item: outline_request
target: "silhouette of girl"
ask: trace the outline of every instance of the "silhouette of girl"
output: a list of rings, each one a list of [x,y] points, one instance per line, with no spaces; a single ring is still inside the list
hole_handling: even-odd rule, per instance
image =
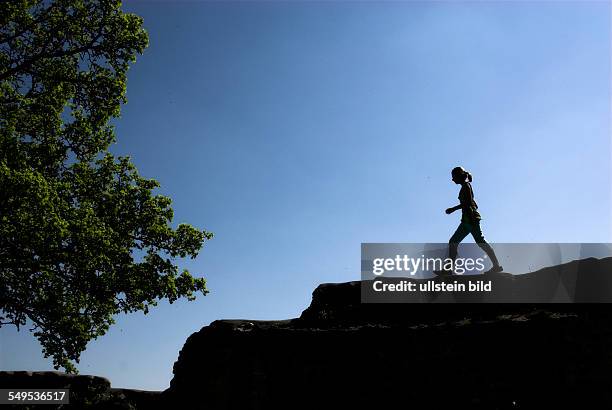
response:
[[[446,214],[450,214],[460,209],[462,210],[462,217],[460,225],[452,236],[449,241],[449,257],[454,261],[457,256],[458,245],[468,234],[472,234],[475,241],[478,245],[488,256],[493,263],[493,267],[485,273],[495,273],[502,272],[503,270],[492,248],[484,239],[480,226],[481,217],[477,210],[478,207],[474,199],[473,191],[470,183],[472,180],[472,175],[461,167],[457,167],[452,170],[452,181],[461,186],[459,197],[460,204],[454,207],[446,209]],[[443,272],[447,274],[453,272]]]

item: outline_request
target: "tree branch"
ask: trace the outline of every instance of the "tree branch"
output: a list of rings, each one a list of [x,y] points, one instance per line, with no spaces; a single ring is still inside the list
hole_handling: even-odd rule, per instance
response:
[[[35,25],[39,24],[45,20],[53,9],[58,6],[53,2],[48,8],[44,10],[43,14],[39,18],[35,20],[29,25],[22,30],[10,36],[2,38],[0,36],[0,44],[8,43],[12,41],[21,36],[27,32],[32,30]]]
[[[64,50],[60,50],[53,53],[45,53],[44,51],[35,56],[0,74],[0,81],[2,81],[21,71],[29,69],[33,64],[42,59],[47,58],[57,58],[81,53],[90,50],[100,50],[101,44],[95,45],[102,35],[101,29],[97,36],[89,43],[83,46],[74,49]]]

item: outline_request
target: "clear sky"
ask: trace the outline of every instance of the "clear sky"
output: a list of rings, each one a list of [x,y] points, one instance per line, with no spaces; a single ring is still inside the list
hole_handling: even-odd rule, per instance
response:
[[[180,264],[207,278],[211,293],[192,302],[161,303],[146,316],[141,313],[119,316],[107,335],[89,344],[79,366],[81,373],[108,377],[114,386],[156,390],[168,388],[174,362],[187,337],[212,321],[224,318],[281,319],[299,316],[319,283],[359,280],[361,242],[447,242],[461,216],[444,214],[444,209],[457,204],[458,186],[450,181],[450,169],[459,164],[472,172],[485,235],[491,242],[611,242],[610,2],[262,2],[198,2],[128,1],[123,9],[143,16],[151,45],[129,71],[128,100],[117,123],[118,142],[111,151],[132,157],[141,174],[161,181],[160,193],[173,197],[176,224],[186,222],[216,233],[197,259]],[[49,370],[52,362],[43,358],[37,341],[27,332],[5,327],[0,330],[0,368],[11,370]]]

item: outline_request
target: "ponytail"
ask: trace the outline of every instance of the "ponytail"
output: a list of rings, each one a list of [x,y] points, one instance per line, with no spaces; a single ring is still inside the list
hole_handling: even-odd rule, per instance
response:
[[[468,182],[472,182],[473,179],[471,173],[467,171],[463,168],[459,166],[455,167],[452,171],[452,175],[456,175],[458,178],[462,178],[464,182],[467,179]]]

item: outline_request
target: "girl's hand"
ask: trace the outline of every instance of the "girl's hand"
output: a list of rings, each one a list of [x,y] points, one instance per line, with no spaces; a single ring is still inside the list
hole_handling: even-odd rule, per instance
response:
[[[450,214],[456,210],[453,208],[447,208],[445,211],[446,214]]]

